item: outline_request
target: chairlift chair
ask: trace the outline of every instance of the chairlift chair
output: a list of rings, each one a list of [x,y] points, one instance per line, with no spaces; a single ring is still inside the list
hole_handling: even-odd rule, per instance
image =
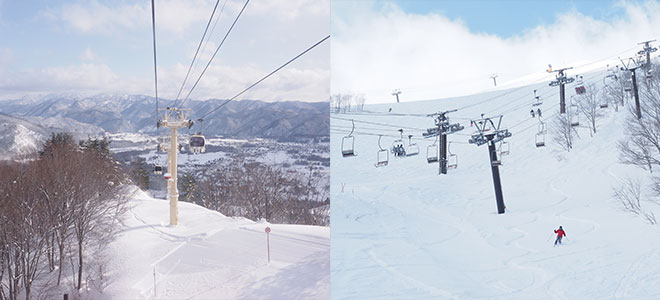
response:
[[[607,108],[608,106],[608,104],[605,98],[603,98],[600,104],[600,108]]]
[[[502,141],[499,146],[499,151],[498,151],[501,156],[509,155],[510,151],[510,146],[509,142],[503,141]]]
[[[545,133],[541,132],[537,132],[535,136],[535,144],[537,148],[540,147],[544,147],[545,145]]]
[[[542,100],[541,100],[539,95],[538,97],[536,93],[537,91],[538,90],[534,90],[534,100],[532,104],[533,107],[542,105]]]
[[[581,76],[577,76],[577,80],[575,90],[578,95],[586,93],[586,89],[584,86],[583,77]]]
[[[571,106],[570,125],[574,127],[577,126],[579,126],[579,114],[577,106],[575,105],[576,106]]]
[[[342,151],[342,156],[345,157],[350,157],[355,156],[358,154],[354,151],[355,149],[355,137],[352,135],[354,131],[354,120],[350,120],[352,121],[352,129],[350,133],[346,136],[342,138],[342,143],[341,147]]]
[[[204,153],[206,149],[205,146],[205,137],[200,133],[192,135],[189,141],[189,149],[191,153]]]
[[[447,160],[447,168],[450,169],[456,169],[458,165],[458,159],[457,154],[452,153],[451,150],[451,142],[448,142],[448,146],[447,149],[448,153]]]
[[[438,136],[432,145],[427,146],[427,161],[429,164],[438,162],[439,158],[438,152],[439,148],[437,144],[439,137],[440,136]]]
[[[629,79],[624,82],[624,91],[629,92],[633,91],[632,90],[632,79]]]
[[[536,133],[535,138],[535,144],[537,148],[540,147],[544,147],[545,145],[545,136],[547,131],[546,126],[546,124],[542,121],[540,121],[539,126],[539,131]]]
[[[406,156],[406,152],[405,145],[402,138],[403,133],[403,129],[399,129],[400,134],[400,138],[393,141],[391,149],[392,153],[397,157],[404,157]]]
[[[159,175],[162,174],[163,168],[161,165],[156,164],[154,167],[154,173],[155,175]]]
[[[380,141],[381,142],[382,135],[379,135],[379,139],[378,143],[379,149],[377,153],[377,162],[374,166],[379,167],[387,166],[389,162],[389,151],[386,149],[382,148]]]
[[[409,141],[408,145],[406,148],[406,156],[414,156],[419,154],[420,150],[418,145],[417,144],[417,143],[411,143],[412,135],[408,135]]]

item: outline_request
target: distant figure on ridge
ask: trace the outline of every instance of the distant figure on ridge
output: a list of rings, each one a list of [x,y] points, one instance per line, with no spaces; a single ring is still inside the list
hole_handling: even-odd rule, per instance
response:
[[[554,245],[557,245],[559,242],[560,246],[561,244],[562,237],[565,237],[566,236],[565,232],[562,227],[563,226],[559,226],[559,229],[553,231],[557,234],[557,238]]]
[[[530,112],[532,118],[536,117],[535,116],[535,113],[533,109],[531,109]]]

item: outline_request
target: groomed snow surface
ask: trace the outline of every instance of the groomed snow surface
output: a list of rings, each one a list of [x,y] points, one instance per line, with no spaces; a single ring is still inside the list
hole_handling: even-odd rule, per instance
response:
[[[110,284],[104,293],[113,299],[329,299],[330,286],[329,253],[330,249],[329,228],[316,226],[282,225],[251,221],[243,218],[231,218],[190,203],[179,202],[179,226],[169,226],[169,203],[165,200],[152,198],[143,192],[137,191],[131,196],[130,209],[119,237],[109,245],[110,259]],[[268,264],[266,227],[271,227],[270,240],[271,262]]]
[[[643,189],[647,186],[649,173],[635,167],[619,163],[616,142],[624,138],[625,119],[629,111],[607,108],[605,117],[598,122],[598,131],[592,139],[584,126],[577,129],[581,137],[569,154],[552,141],[550,132],[546,137],[547,147],[535,148],[536,120],[529,115],[534,88],[542,95],[544,117],[558,112],[558,91],[543,82],[518,89],[452,99],[385,105],[365,106],[366,113],[333,114],[331,122],[331,161],[332,237],[331,266],[333,299],[660,299],[660,230],[640,217],[623,211],[612,192],[627,177],[641,180]],[[421,155],[396,159],[391,153],[388,167],[375,168],[379,134],[384,134],[382,146],[389,149],[399,128],[372,124],[381,123],[425,129],[434,126],[433,118],[395,115],[400,114],[426,114],[463,107],[482,101],[486,102],[449,114],[450,119],[465,126],[465,131],[449,136],[452,152],[458,154],[458,168],[438,176],[438,164],[427,164],[426,151],[432,140],[418,140]],[[512,131],[510,155],[502,157],[500,171],[507,213],[498,216],[487,147],[466,143],[475,129],[470,127],[469,119],[499,114],[505,111],[502,126]],[[355,157],[343,158],[340,153],[342,139],[351,129],[351,122],[336,118],[353,119],[372,123],[356,123]],[[568,235],[561,246],[553,247],[555,229],[562,225]],[[584,76],[585,81],[601,82],[603,72]],[[421,131],[404,129],[404,137],[411,133],[421,139]],[[574,94],[574,84],[566,87],[567,99]],[[652,205],[643,203],[643,209],[653,209]],[[490,101],[485,101],[498,95],[505,95]]]

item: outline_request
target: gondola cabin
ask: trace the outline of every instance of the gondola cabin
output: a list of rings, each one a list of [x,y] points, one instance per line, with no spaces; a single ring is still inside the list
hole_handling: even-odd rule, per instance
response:
[[[189,149],[191,153],[204,153],[206,149],[205,148],[205,138],[203,135],[199,134],[195,134],[190,138],[189,145]]]

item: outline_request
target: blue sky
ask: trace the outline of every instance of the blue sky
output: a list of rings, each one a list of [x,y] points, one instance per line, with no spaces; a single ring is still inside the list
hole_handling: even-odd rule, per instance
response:
[[[621,9],[616,8],[616,4],[620,1],[596,0],[562,1],[554,0],[543,1],[539,0],[518,1],[506,0],[489,1],[483,0],[477,1],[473,0],[455,1],[411,1],[394,1],[403,11],[418,14],[427,14],[432,13],[441,14],[453,19],[462,19],[470,30],[476,33],[480,32],[497,35],[501,37],[509,37],[522,34],[524,31],[540,25],[547,25],[553,23],[558,14],[573,11],[577,11],[587,16],[606,20],[618,17],[623,14]],[[383,5],[383,1],[375,5]]]
[[[153,95],[153,62],[151,28],[151,8],[149,0],[132,1],[124,0],[11,1],[0,0],[0,99],[14,98],[32,94],[71,93],[91,94],[109,92]],[[199,99],[230,97],[329,34],[329,1],[303,0],[293,4],[276,0],[252,0],[192,96]],[[166,98],[175,98],[216,0],[156,0],[157,45],[159,76],[159,95]],[[327,101],[329,89],[329,45],[327,41],[244,96],[248,98],[275,101],[286,100]],[[194,79],[215,49],[245,1],[241,0],[220,0],[217,12],[224,8],[199,65],[193,72]]]
[[[647,40],[660,39],[660,2],[656,0],[638,1],[388,1],[364,0],[360,1],[333,0],[331,30],[333,36],[331,70],[332,93],[359,93],[365,95],[367,103],[391,102],[391,90],[400,89],[404,99],[413,100],[433,99],[471,94],[494,88],[490,74],[498,74],[498,86],[523,83],[549,76],[545,71],[549,63],[556,67],[575,66],[577,73],[580,66],[605,68],[606,64],[618,64],[618,57],[627,57],[641,50],[637,43]]]

